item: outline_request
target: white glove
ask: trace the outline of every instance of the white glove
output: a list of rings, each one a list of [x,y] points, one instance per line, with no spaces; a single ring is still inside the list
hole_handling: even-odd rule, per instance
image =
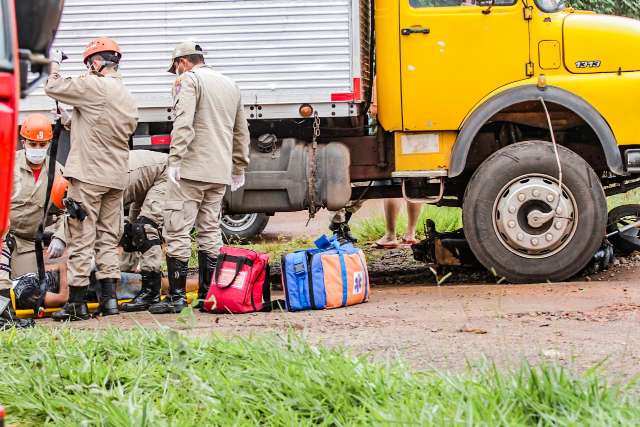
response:
[[[181,180],[180,172],[180,168],[178,167],[168,167],[168,176],[169,178],[174,184],[179,185],[179,181]]]
[[[239,175],[232,175],[231,191],[233,192],[244,186],[245,182],[245,176],[246,175],[243,174]]]
[[[51,114],[52,114],[55,120],[60,119],[63,126],[67,126],[70,124],[71,120],[71,116],[69,112],[65,109],[61,107],[60,108],[60,115],[55,108],[51,110]]]
[[[47,254],[48,258],[51,259],[59,258],[63,255],[66,245],[61,239],[53,237],[48,247]]]
[[[55,48],[54,48],[49,51],[49,58],[50,62],[55,62],[59,64],[61,64],[63,56],[63,54],[62,50]]]

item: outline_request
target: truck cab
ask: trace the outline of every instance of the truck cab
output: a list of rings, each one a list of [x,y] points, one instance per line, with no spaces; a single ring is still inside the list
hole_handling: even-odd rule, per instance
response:
[[[638,175],[638,121],[628,120],[628,112],[637,110],[640,99],[640,56],[636,53],[640,35],[640,22],[631,19],[571,10],[563,0],[377,0],[376,9],[378,109],[380,125],[393,141],[395,165],[393,176],[403,180],[403,193],[432,203],[462,206],[465,234],[474,253],[486,268],[516,283],[566,279],[584,268],[603,240],[607,213],[605,196],[635,188]]]

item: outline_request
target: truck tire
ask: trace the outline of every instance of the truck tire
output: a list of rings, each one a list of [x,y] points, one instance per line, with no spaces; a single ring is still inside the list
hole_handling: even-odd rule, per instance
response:
[[[608,215],[607,234],[617,231],[628,225],[632,224],[640,220],[640,205],[636,204],[630,204],[617,207],[611,210]],[[626,256],[630,255],[634,252],[640,250],[640,237],[638,228],[633,228],[621,233],[611,236],[609,240],[619,255]]]
[[[511,145],[496,152],[480,165],[468,184],[463,204],[463,222],[466,237],[473,252],[481,263],[499,278],[504,278],[513,283],[535,283],[566,280],[581,271],[590,261],[603,242],[607,221],[607,208],[605,194],[598,178],[593,169],[577,154],[559,145],[558,150],[563,172],[562,195],[559,200],[558,166],[552,143],[542,141],[528,141]],[[549,217],[553,211],[557,207],[560,211],[556,215]]]
[[[266,214],[260,213],[251,213],[247,214],[223,215],[221,222],[221,227],[225,243],[240,242],[248,241],[261,234],[267,225],[270,218]]]

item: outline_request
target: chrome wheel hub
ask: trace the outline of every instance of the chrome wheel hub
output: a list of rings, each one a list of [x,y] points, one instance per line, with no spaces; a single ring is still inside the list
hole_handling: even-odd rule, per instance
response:
[[[493,214],[494,228],[502,244],[513,253],[528,258],[544,258],[559,252],[568,243],[575,232],[578,220],[575,199],[569,190],[564,185],[561,193],[557,179],[544,175],[526,175],[510,182],[500,192],[494,205]]]

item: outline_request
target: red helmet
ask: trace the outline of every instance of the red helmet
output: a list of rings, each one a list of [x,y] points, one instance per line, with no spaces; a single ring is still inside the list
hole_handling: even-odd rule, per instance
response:
[[[121,50],[119,46],[113,39],[106,37],[98,37],[100,38],[93,39],[86,47],[83,53],[83,63],[87,64],[86,63],[89,58],[95,54],[102,52],[113,52],[119,57],[123,56]]]
[[[66,196],[66,194],[68,187],[68,180],[62,176],[56,176],[56,177],[52,185],[50,199],[52,204],[59,209],[64,209],[64,205],[63,201]]]

